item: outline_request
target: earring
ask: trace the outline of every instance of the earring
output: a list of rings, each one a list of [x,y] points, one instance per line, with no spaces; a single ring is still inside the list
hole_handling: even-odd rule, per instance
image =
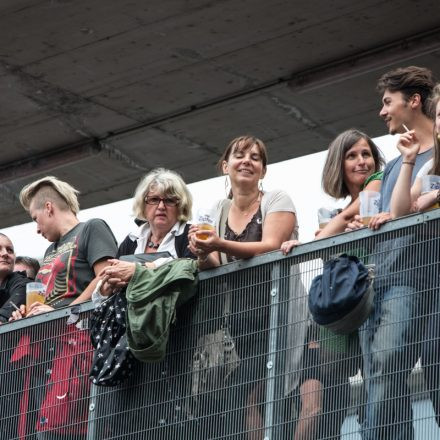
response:
[[[230,183],[229,176],[227,175],[225,175],[225,193],[227,198],[229,197],[230,191]]]
[[[440,144],[440,133],[437,133],[437,137],[436,135],[437,139],[437,140]]]
[[[262,179],[260,179],[259,182],[258,187],[259,191],[263,192],[263,186]]]

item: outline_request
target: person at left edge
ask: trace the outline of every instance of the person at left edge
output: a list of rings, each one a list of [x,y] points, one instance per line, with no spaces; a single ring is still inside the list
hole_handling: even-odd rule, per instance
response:
[[[16,257],[15,256],[14,246],[9,238],[4,234],[0,232],[0,324],[7,323],[14,310],[14,306],[20,306],[26,302],[26,284],[31,281],[24,273],[18,273],[13,271]]]

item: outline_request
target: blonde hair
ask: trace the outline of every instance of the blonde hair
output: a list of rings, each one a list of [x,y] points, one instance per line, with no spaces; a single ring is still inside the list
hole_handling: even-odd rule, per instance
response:
[[[21,191],[19,196],[20,202],[25,210],[28,211],[32,202],[33,202],[36,209],[42,209],[47,201],[53,202],[60,210],[65,211],[70,210],[73,214],[77,215],[79,211],[79,204],[77,196],[80,192],[66,182],[60,180],[53,176],[47,176],[25,186]]]
[[[191,218],[192,206],[192,196],[180,175],[173,171],[162,168],[156,168],[150,172],[141,180],[136,189],[134,194],[133,213],[136,217],[143,220],[147,220],[144,214],[145,198],[150,190],[156,190],[165,196],[174,197],[178,199],[178,220],[186,222]]]

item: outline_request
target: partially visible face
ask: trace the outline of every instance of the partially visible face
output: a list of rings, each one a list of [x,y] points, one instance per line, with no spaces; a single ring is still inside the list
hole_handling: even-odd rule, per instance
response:
[[[405,124],[410,129],[412,129],[410,111],[408,103],[405,99],[405,97],[400,91],[394,92],[386,90],[383,95],[382,100],[383,105],[381,110],[380,115],[384,120],[388,128],[389,133],[393,135],[397,133],[402,133],[406,131],[401,124]]]
[[[15,260],[15,255],[13,246],[10,240],[6,237],[0,235],[0,274],[5,275],[13,271]]]
[[[176,201],[177,199],[171,196],[165,195],[155,189],[151,189],[147,194],[146,198],[166,199],[161,201],[157,204],[147,204],[145,201],[144,210],[144,215],[153,229],[159,229],[168,232],[174,225],[178,221],[179,207],[178,205],[174,206],[169,206],[165,203],[167,199]]]
[[[227,161],[223,162],[223,169],[224,173],[229,175],[231,179],[231,182],[237,183],[242,182],[248,182],[258,184],[259,179],[263,178],[265,174],[265,170],[258,145],[254,145],[245,151],[240,150],[236,150],[231,153]]]
[[[438,137],[440,134],[440,98],[437,103],[436,108],[435,127],[437,135]],[[440,138],[439,141],[440,143]]]
[[[25,272],[29,278],[29,274],[30,275],[28,266],[25,265],[21,263],[15,263],[14,267],[14,271],[17,272]]]
[[[29,212],[33,221],[36,222],[37,228],[37,233],[42,235],[46,239],[51,242],[56,242],[59,238],[59,234],[55,230],[53,222],[49,212],[46,207],[40,208],[35,208],[32,201],[29,208]]]
[[[348,188],[352,187],[361,188],[366,179],[375,171],[375,161],[368,143],[365,139],[362,138],[354,144],[345,154],[344,159],[344,179],[345,183]]]

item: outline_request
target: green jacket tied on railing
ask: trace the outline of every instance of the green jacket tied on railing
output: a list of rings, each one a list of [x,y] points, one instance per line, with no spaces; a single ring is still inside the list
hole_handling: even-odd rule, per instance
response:
[[[197,290],[197,261],[189,259],[176,259],[154,270],[138,265],[126,291],[127,303],[127,339],[130,350],[137,359],[144,362],[153,362],[162,360],[165,356],[170,327],[175,318],[176,308],[183,304],[193,297]]]

